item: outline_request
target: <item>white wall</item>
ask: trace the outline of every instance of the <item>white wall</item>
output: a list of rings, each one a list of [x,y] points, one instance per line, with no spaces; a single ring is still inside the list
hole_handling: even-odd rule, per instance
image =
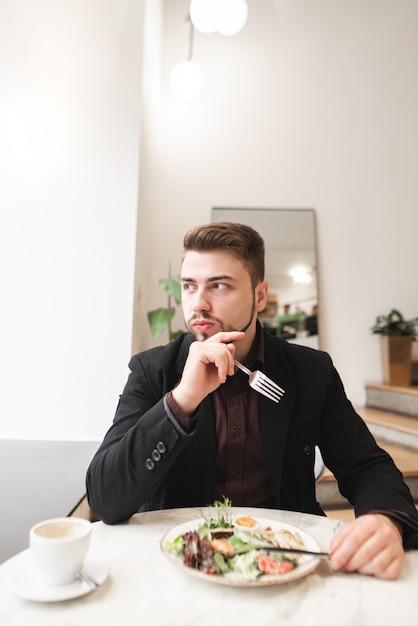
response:
[[[316,209],[319,243],[320,315],[322,347],[331,353],[353,403],[361,407],[365,402],[364,383],[381,381],[379,342],[369,331],[377,315],[398,307],[408,317],[418,316],[418,284],[414,274],[418,265],[418,179],[416,175],[418,136],[418,40],[416,36],[418,5],[415,0],[333,0],[275,0],[249,0],[249,18],[246,27],[235,37],[195,34],[194,57],[207,76],[204,93],[193,102],[177,102],[168,89],[170,67],[187,56],[188,28],[185,20],[189,0],[163,0],[162,32],[154,31],[162,42],[161,50],[148,61],[160,72],[160,84],[143,133],[139,224],[141,273],[137,292],[139,333],[134,348],[146,348],[154,343],[147,329],[146,311],[166,303],[164,295],[155,287],[159,278],[167,275],[169,261],[177,272],[184,232],[195,225],[211,220],[211,207],[312,207]]]
[[[0,4],[0,178],[0,261],[1,283],[0,330],[0,438],[52,440],[100,440],[112,420],[118,396],[125,381],[131,349],[134,267],[139,168],[141,51],[143,20],[143,0],[18,0],[3,0]]]

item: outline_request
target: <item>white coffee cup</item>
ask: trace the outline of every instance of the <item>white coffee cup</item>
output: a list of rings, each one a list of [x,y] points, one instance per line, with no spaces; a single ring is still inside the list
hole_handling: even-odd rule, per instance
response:
[[[91,523],[85,519],[73,517],[60,517],[42,521],[33,526],[30,531],[29,540],[30,548],[37,571],[45,584],[57,586],[73,583],[81,569],[88,550],[91,533]]]

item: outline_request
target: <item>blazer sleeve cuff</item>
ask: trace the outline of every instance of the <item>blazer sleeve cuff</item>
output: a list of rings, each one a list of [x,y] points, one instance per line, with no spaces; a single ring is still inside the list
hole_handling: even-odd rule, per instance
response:
[[[418,521],[408,514],[401,511],[390,509],[376,509],[368,512],[368,513],[385,515],[397,522],[401,529],[403,540],[403,545],[405,550],[418,549]]]
[[[183,412],[175,401],[170,390],[164,397],[164,405],[169,420],[180,433],[186,436],[192,434],[196,427],[197,419],[196,414],[189,416],[183,413]]]

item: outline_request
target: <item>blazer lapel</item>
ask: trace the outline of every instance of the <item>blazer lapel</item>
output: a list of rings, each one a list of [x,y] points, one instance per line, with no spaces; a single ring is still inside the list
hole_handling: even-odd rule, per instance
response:
[[[278,404],[263,396],[260,397],[260,422],[261,434],[265,452],[266,464],[277,506],[280,506],[280,499],[282,471],[288,429],[293,410],[296,393],[296,387],[291,366],[280,347],[277,338],[274,342],[265,333],[265,352],[264,357],[265,373],[286,391]]]

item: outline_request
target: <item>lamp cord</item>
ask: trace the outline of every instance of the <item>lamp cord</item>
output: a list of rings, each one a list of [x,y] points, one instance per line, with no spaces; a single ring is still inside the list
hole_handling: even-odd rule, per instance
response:
[[[190,26],[189,35],[189,44],[187,60],[190,61],[192,58],[193,53],[194,37],[194,27],[190,17],[190,15],[189,14],[185,20],[189,21]]]

